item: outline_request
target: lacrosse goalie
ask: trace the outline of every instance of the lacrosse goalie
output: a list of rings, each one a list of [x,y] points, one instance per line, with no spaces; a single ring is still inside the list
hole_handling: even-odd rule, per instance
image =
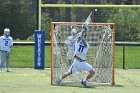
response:
[[[68,76],[78,71],[84,70],[90,73],[81,81],[81,84],[84,85],[84,87],[87,87],[87,83],[88,79],[89,79],[95,74],[95,70],[94,69],[91,65],[87,63],[86,58],[87,52],[89,47],[89,43],[88,45],[86,38],[87,40],[86,35],[86,34],[88,27],[85,25],[82,26],[83,30],[82,32],[78,33],[77,38],[75,45],[74,60],[71,66],[68,70],[56,83],[56,85],[60,85],[62,80]]]
[[[0,38],[0,49],[1,53],[0,66],[0,72],[2,72],[2,69],[5,58],[6,60],[6,66],[7,70],[5,71],[10,72],[10,68],[9,70],[10,66],[10,52],[12,48],[13,44],[13,39],[10,35],[10,29],[9,28],[5,28],[4,31],[3,37],[2,35]]]

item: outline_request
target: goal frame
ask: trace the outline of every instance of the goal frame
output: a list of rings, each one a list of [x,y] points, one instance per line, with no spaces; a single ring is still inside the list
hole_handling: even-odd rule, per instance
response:
[[[84,23],[82,22],[51,22],[50,25],[50,44],[51,42],[50,47],[50,61],[51,73],[50,71],[51,75],[51,85],[53,85],[53,36],[54,28],[54,24],[58,24],[69,25],[74,25],[72,26],[77,25],[81,25]],[[111,65],[112,71],[112,78],[111,76],[112,80],[112,84],[110,85],[115,85],[115,76],[114,61],[114,56],[115,42],[115,23],[90,23],[89,26],[90,24],[95,25],[112,25],[112,67]]]

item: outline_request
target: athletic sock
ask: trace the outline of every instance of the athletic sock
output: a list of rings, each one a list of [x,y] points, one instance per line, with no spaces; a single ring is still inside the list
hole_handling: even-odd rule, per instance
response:
[[[84,79],[83,82],[87,82],[87,79]]]

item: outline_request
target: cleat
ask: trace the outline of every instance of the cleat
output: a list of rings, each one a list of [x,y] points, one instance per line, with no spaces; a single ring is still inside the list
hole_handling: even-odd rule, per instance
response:
[[[5,71],[8,72],[10,72],[10,70]]]
[[[55,85],[57,86],[61,85],[61,80],[57,80]]]
[[[82,79],[81,84],[85,86],[83,87],[87,87],[87,82],[84,82]]]
[[[7,68],[6,72],[10,72],[10,70],[11,69]]]

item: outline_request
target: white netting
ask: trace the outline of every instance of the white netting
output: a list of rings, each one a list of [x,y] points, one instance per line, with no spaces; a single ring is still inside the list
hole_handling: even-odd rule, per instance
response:
[[[112,28],[114,24],[109,24],[105,23],[107,24],[90,24],[89,26],[89,30],[87,35],[87,39],[90,46],[88,51],[87,58],[87,62],[93,66],[95,68],[96,72],[96,76],[90,79],[89,82],[93,83],[104,84],[112,84],[112,62],[113,54],[112,54],[114,50],[112,49],[113,47],[113,39],[112,35],[113,33]],[[54,27],[52,35],[52,45],[54,45],[50,48],[52,48],[52,83],[54,82],[62,76],[68,69],[69,65],[67,61],[67,52],[68,50],[67,45],[64,44],[65,41],[70,34],[72,28],[76,28],[80,33],[81,29],[81,24],[77,23],[56,23],[58,24],[53,23]],[[81,79],[85,78],[88,73],[84,71],[80,71],[82,72],[77,72],[68,77],[63,80],[63,83],[70,82],[77,82],[81,81]]]

